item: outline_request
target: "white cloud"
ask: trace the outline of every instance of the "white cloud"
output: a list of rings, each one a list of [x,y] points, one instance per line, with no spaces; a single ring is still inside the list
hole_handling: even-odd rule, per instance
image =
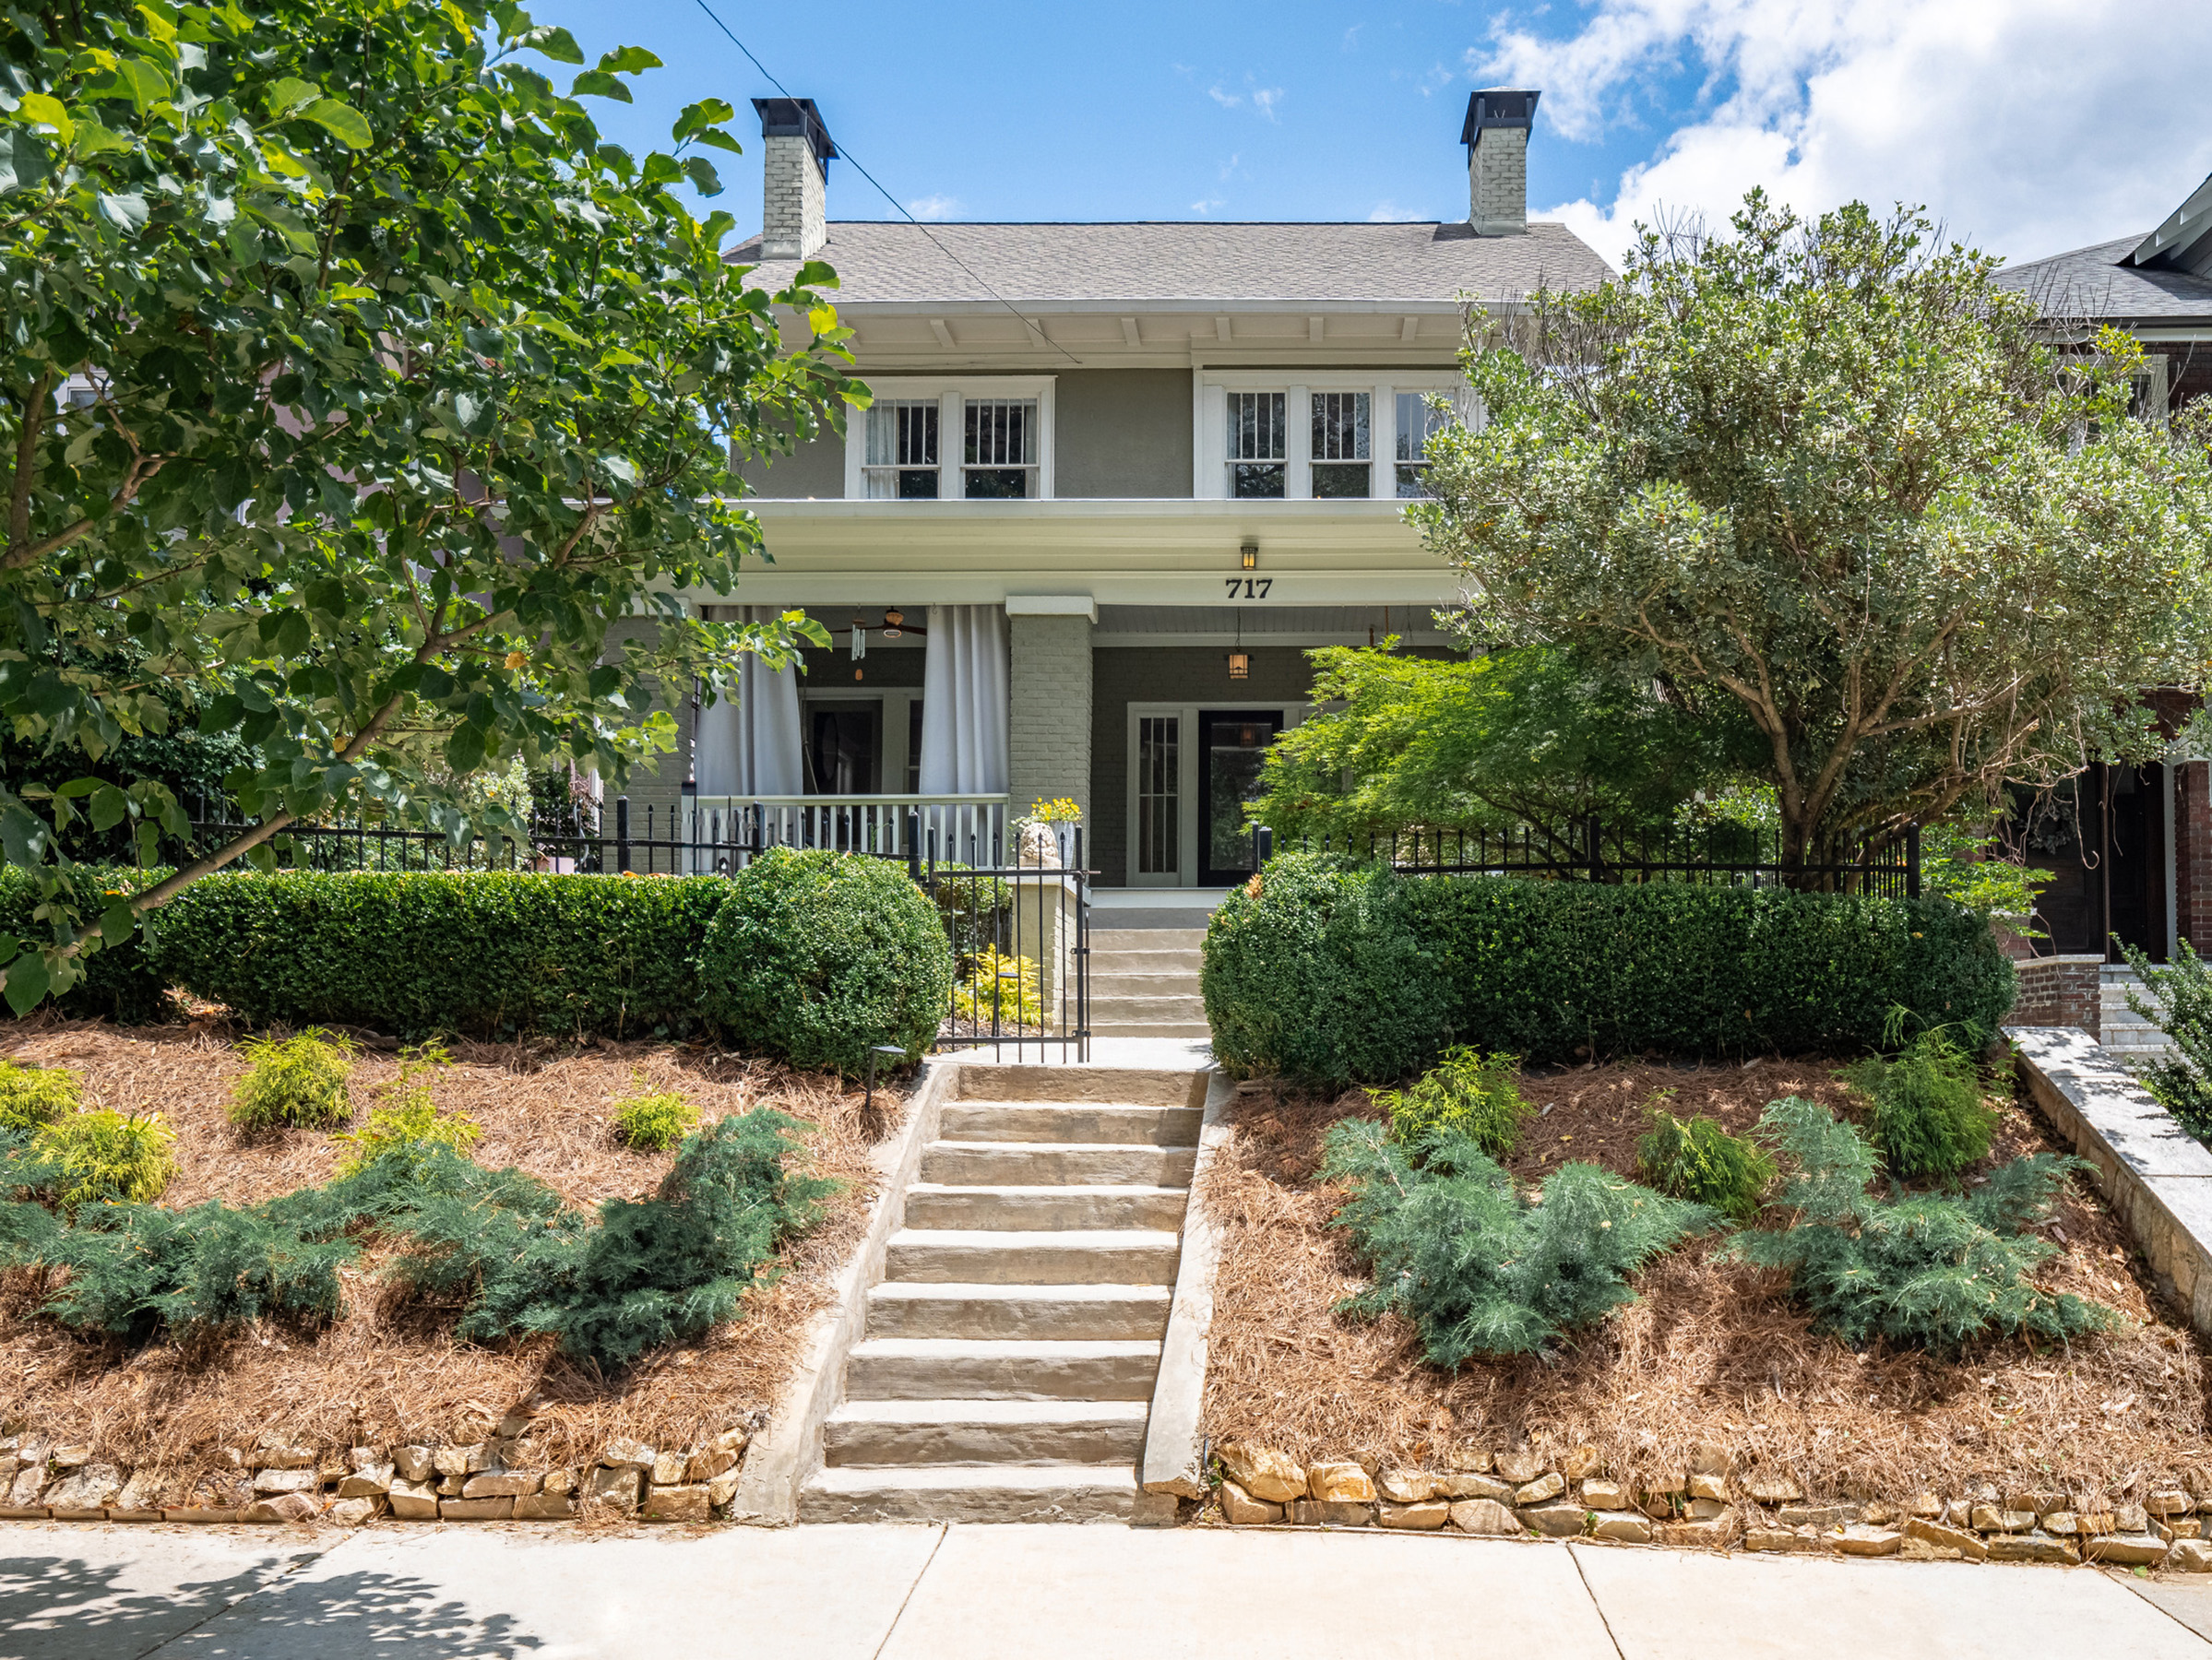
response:
[[[1243,102],[1242,95],[1226,91],[1218,84],[1208,89],[1208,96],[1223,108],[1228,109],[1236,108]]]
[[[1621,176],[1611,201],[1601,193],[1535,211],[1561,219],[1615,259],[1639,219],[1690,212],[1721,223],[1753,184],[1801,210],[1818,211],[1858,198],[1883,211],[1897,201],[1924,205],[1955,236],[2019,260],[2149,230],[2212,171],[2212,132],[2202,120],[2201,79],[2212,54],[2212,7],[2130,4],[2130,0],[1598,0],[1571,37],[1545,40],[1505,15],[1468,61],[1478,82],[1542,88],[1540,132],[1591,143],[1638,119],[1632,112],[1646,89],[1686,75],[1704,82],[1693,116]]]
[[[1284,96],[1284,89],[1279,88],[1255,89],[1250,96],[1255,110],[1272,123],[1277,120],[1276,108]]]
[[[1429,216],[1418,210],[1399,208],[1394,201],[1385,200],[1376,205],[1367,217],[1369,222],[1380,223],[1394,222],[1412,222],[1425,220]]]
[[[1224,109],[1237,109],[1248,103],[1255,113],[1272,123],[1277,121],[1276,109],[1286,94],[1283,88],[1259,88],[1252,84],[1252,77],[1246,76],[1247,90],[1241,92],[1227,90],[1219,81],[1207,89],[1207,96]]]
[[[910,202],[906,205],[908,210],[915,219],[925,221],[950,219],[960,210],[961,204],[957,198],[944,195],[931,195]]]
[[[1207,215],[1226,205],[1224,198],[1209,198],[1192,202],[1189,208],[1192,212],[1202,215]]]

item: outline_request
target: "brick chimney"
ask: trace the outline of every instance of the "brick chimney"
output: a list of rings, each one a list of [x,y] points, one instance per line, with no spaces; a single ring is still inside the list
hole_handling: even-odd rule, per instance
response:
[[[1469,155],[1470,225],[1479,235],[1525,234],[1527,230],[1527,146],[1540,94],[1537,90],[1492,89],[1471,94],[1462,136]]]
[[[826,198],[826,163],[838,154],[812,99],[754,99],[753,103],[762,121],[765,159],[765,180],[762,255],[763,259],[807,259],[819,250],[827,240]]]

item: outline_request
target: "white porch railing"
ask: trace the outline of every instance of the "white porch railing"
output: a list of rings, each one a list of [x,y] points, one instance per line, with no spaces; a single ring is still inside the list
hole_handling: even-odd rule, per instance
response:
[[[1007,797],[1003,794],[875,794],[838,796],[698,796],[685,802],[692,820],[685,837],[705,854],[716,848],[741,848],[736,862],[771,847],[820,848],[905,858],[911,848],[923,861],[952,861],[973,866],[995,866],[1012,854],[1006,841]]]

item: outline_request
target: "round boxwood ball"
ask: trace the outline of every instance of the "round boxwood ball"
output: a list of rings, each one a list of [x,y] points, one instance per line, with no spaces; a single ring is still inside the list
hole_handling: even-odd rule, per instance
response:
[[[862,1074],[871,1047],[895,1044],[914,1060],[933,1042],[948,1007],[956,970],[937,911],[900,865],[887,860],[831,851],[779,848],[755,860],[733,880],[731,894],[708,925],[698,961],[708,1013],[736,1042],[779,1053],[796,1066]]]

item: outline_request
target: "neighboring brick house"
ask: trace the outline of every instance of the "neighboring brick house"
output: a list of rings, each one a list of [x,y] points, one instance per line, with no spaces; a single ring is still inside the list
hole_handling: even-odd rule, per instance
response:
[[[757,803],[770,824],[806,839],[882,838],[918,811],[945,855],[981,860],[1034,799],[1068,798],[1081,804],[1101,886],[1219,887],[1243,877],[1251,856],[1241,811],[1271,734],[1301,717],[1312,681],[1306,648],[1398,635],[1415,649],[1446,650],[1432,611],[1457,602],[1457,581],[1403,519],[1404,498],[1419,494],[1435,397],[1469,409],[1457,362],[1464,303],[1509,309],[1539,287],[1587,289],[1610,274],[1604,261],[1562,225],[1527,220],[1524,163],[1536,92],[1475,93],[1460,136],[1469,152],[1469,218],[1445,223],[906,223],[829,219],[826,180],[837,149],[812,101],[761,100],[767,187],[764,233],[731,252],[772,290],[810,256],[836,267],[838,309],[876,404],[850,431],[749,474],[772,563],[750,567],[735,598],[747,607],[803,608],[834,633],[834,649],[810,653],[804,677],[752,675],[750,706],[683,713],[686,749],[657,789],[672,804],[680,777],[702,812]]]
[[[2031,833],[2030,858],[2058,875],[2040,907],[2051,938],[2043,949],[2117,956],[2112,935],[2165,961],[2178,939],[2212,952],[2212,782],[2206,760],[2177,748],[2168,761],[2144,767],[2093,765]],[[2033,296],[2054,331],[2082,339],[2103,326],[2133,334],[2147,354],[2137,392],[2137,409],[2147,419],[2164,421],[2185,401],[2212,392],[2212,178],[2206,178],[2158,228],[2009,267],[1998,282]],[[2170,732],[2178,733],[2200,704],[2197,696],[2161,692],[2155,700]]]

